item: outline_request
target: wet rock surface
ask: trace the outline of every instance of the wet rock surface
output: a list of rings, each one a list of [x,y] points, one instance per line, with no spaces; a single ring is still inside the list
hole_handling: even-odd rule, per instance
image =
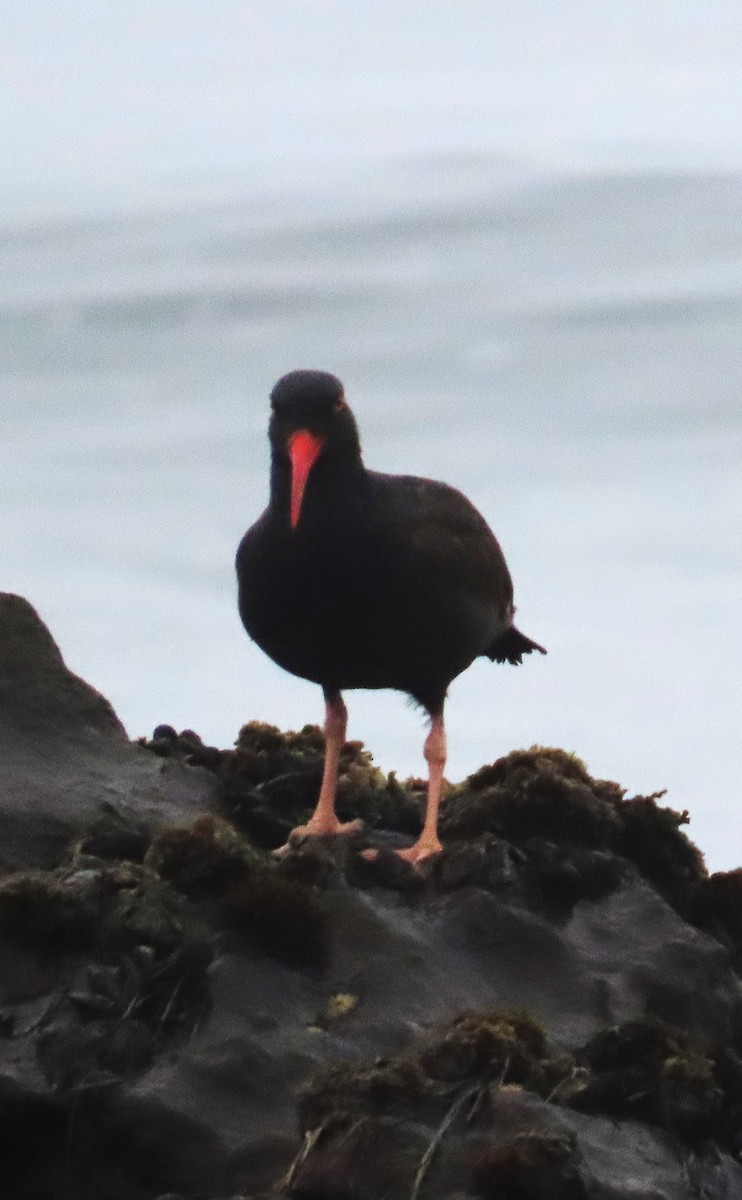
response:
[[[729,1200],[742,1194],[742,926],[738,872],[710,876],[683,828],[688,818],[651,797],[627,798],[617,784],[593,779],[575,756],[539,747],[506,755],[448,791],[442,813],[443,854],[417,873],[392,854],[419,830],[425,787],[381,773],[360,744],[347,744],[341,764],[340,813],[366,823],[359,838],[294,844],[280,859],[272,854],[315,803],[321,773],[323,741],[315,726],[292,734],[251,722],[230,751],[204,745],[196,733],[160,725],[151,738],[130,743],[107,701],[67,670],[49,633],[25,600],[0,598],[0,1143],[4,1197],[10,1200],[152,1200],[162,1196],[212,1200],[228,1196],[349,1200],[389,1197],[520,1200]],[[373,864],[357,853],[368,843],[383,849]]]

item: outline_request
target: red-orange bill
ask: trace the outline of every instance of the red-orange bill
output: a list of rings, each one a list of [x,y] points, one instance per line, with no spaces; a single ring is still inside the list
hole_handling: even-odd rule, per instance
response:
[[[292,469],[291,486],[290,517],[291,527],[295,529],[299,521],[305,487],[310,472],[324,445],[324,439],[306,430],[299,430],[290,437],[288,446]]]

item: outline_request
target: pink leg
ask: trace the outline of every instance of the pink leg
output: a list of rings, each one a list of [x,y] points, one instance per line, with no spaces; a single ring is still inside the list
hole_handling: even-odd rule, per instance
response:
[[[429,776],[426,811],[423,829],[417,842],[410,849],[396,851],[398,856],[411,863],[416,864],[441,852],[443,848],[438,836],[437,828],[438,816],[446,758],[446,739],[442,712],[432,716],[430,730],[424,746],[424,755],[428,764]]]
[[[322,782],[317,806],[306,825],[295,827],[290,836],[290,841],[307,837],[352,834],[364,830],[363,822],[359,820],[343,823],[338,819],[335,809],[335,798],[340,754],[345,742],[347,723],[347,710],[340,693],[326,691],[325,696],[326,707],[325,726],[325,758]],[[288,845],[275,852],[280,854],[288,849]]]
[[[442,712],[432,716],[430,731],[424,745],[424,753],[429,769],[429,776],[426,811],[423,829],[416,843],[411,848],[394,851],[399,857],[415,865],[441,852],[443,848],[437,833],[438,814],[442,790],[443,776],[446,760],[446,739]],[[378,850],[366,850],[361,855],[371,861],[377,857]]]

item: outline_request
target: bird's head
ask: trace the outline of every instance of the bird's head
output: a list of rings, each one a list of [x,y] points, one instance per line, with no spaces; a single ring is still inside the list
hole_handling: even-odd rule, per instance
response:
[[[328,462],[334,461],[360,462],[360,444],[355,420],[345,400],[342,383],[334,375],[316,370],[295,370],[280,378],[270,394],[272,411],[269,433],[274,459],[279,464],[290,463],[290,520],[292,528],[296,528],[300,517],[305,487],[311,471],[319,459]]]

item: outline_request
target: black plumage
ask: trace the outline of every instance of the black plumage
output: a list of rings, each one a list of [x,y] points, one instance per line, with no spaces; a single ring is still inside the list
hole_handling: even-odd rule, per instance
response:
[[[242,539],[237,556],[240,616],[248,633],[279,666],[322,685],[327,705],[328,753],[320,805],[305,832],[341,832],[334,810],[334,778],[328,778],[340,748],[329,744],[345,734],[345,710],[339,693],[351,688],[392,688],[409,694],[430,713],[432,724],[425,751],[433,774],[441,777],[445,753],[442,713],[447,687],[480,654],[499,662],[519,663],[523,655],[543,648],[514,628],[513,585],[502,551],[483,517],[459,491],[433,480],[371,472],[364,467],[356,424],[337,377],[320,371],[294,371],[279,380],[272,392],[270,505]],[[439,849],[434,819],[431,837],[405,855],[416,861]],[[428,798],[434,807],[436,816],[439,796]]]

